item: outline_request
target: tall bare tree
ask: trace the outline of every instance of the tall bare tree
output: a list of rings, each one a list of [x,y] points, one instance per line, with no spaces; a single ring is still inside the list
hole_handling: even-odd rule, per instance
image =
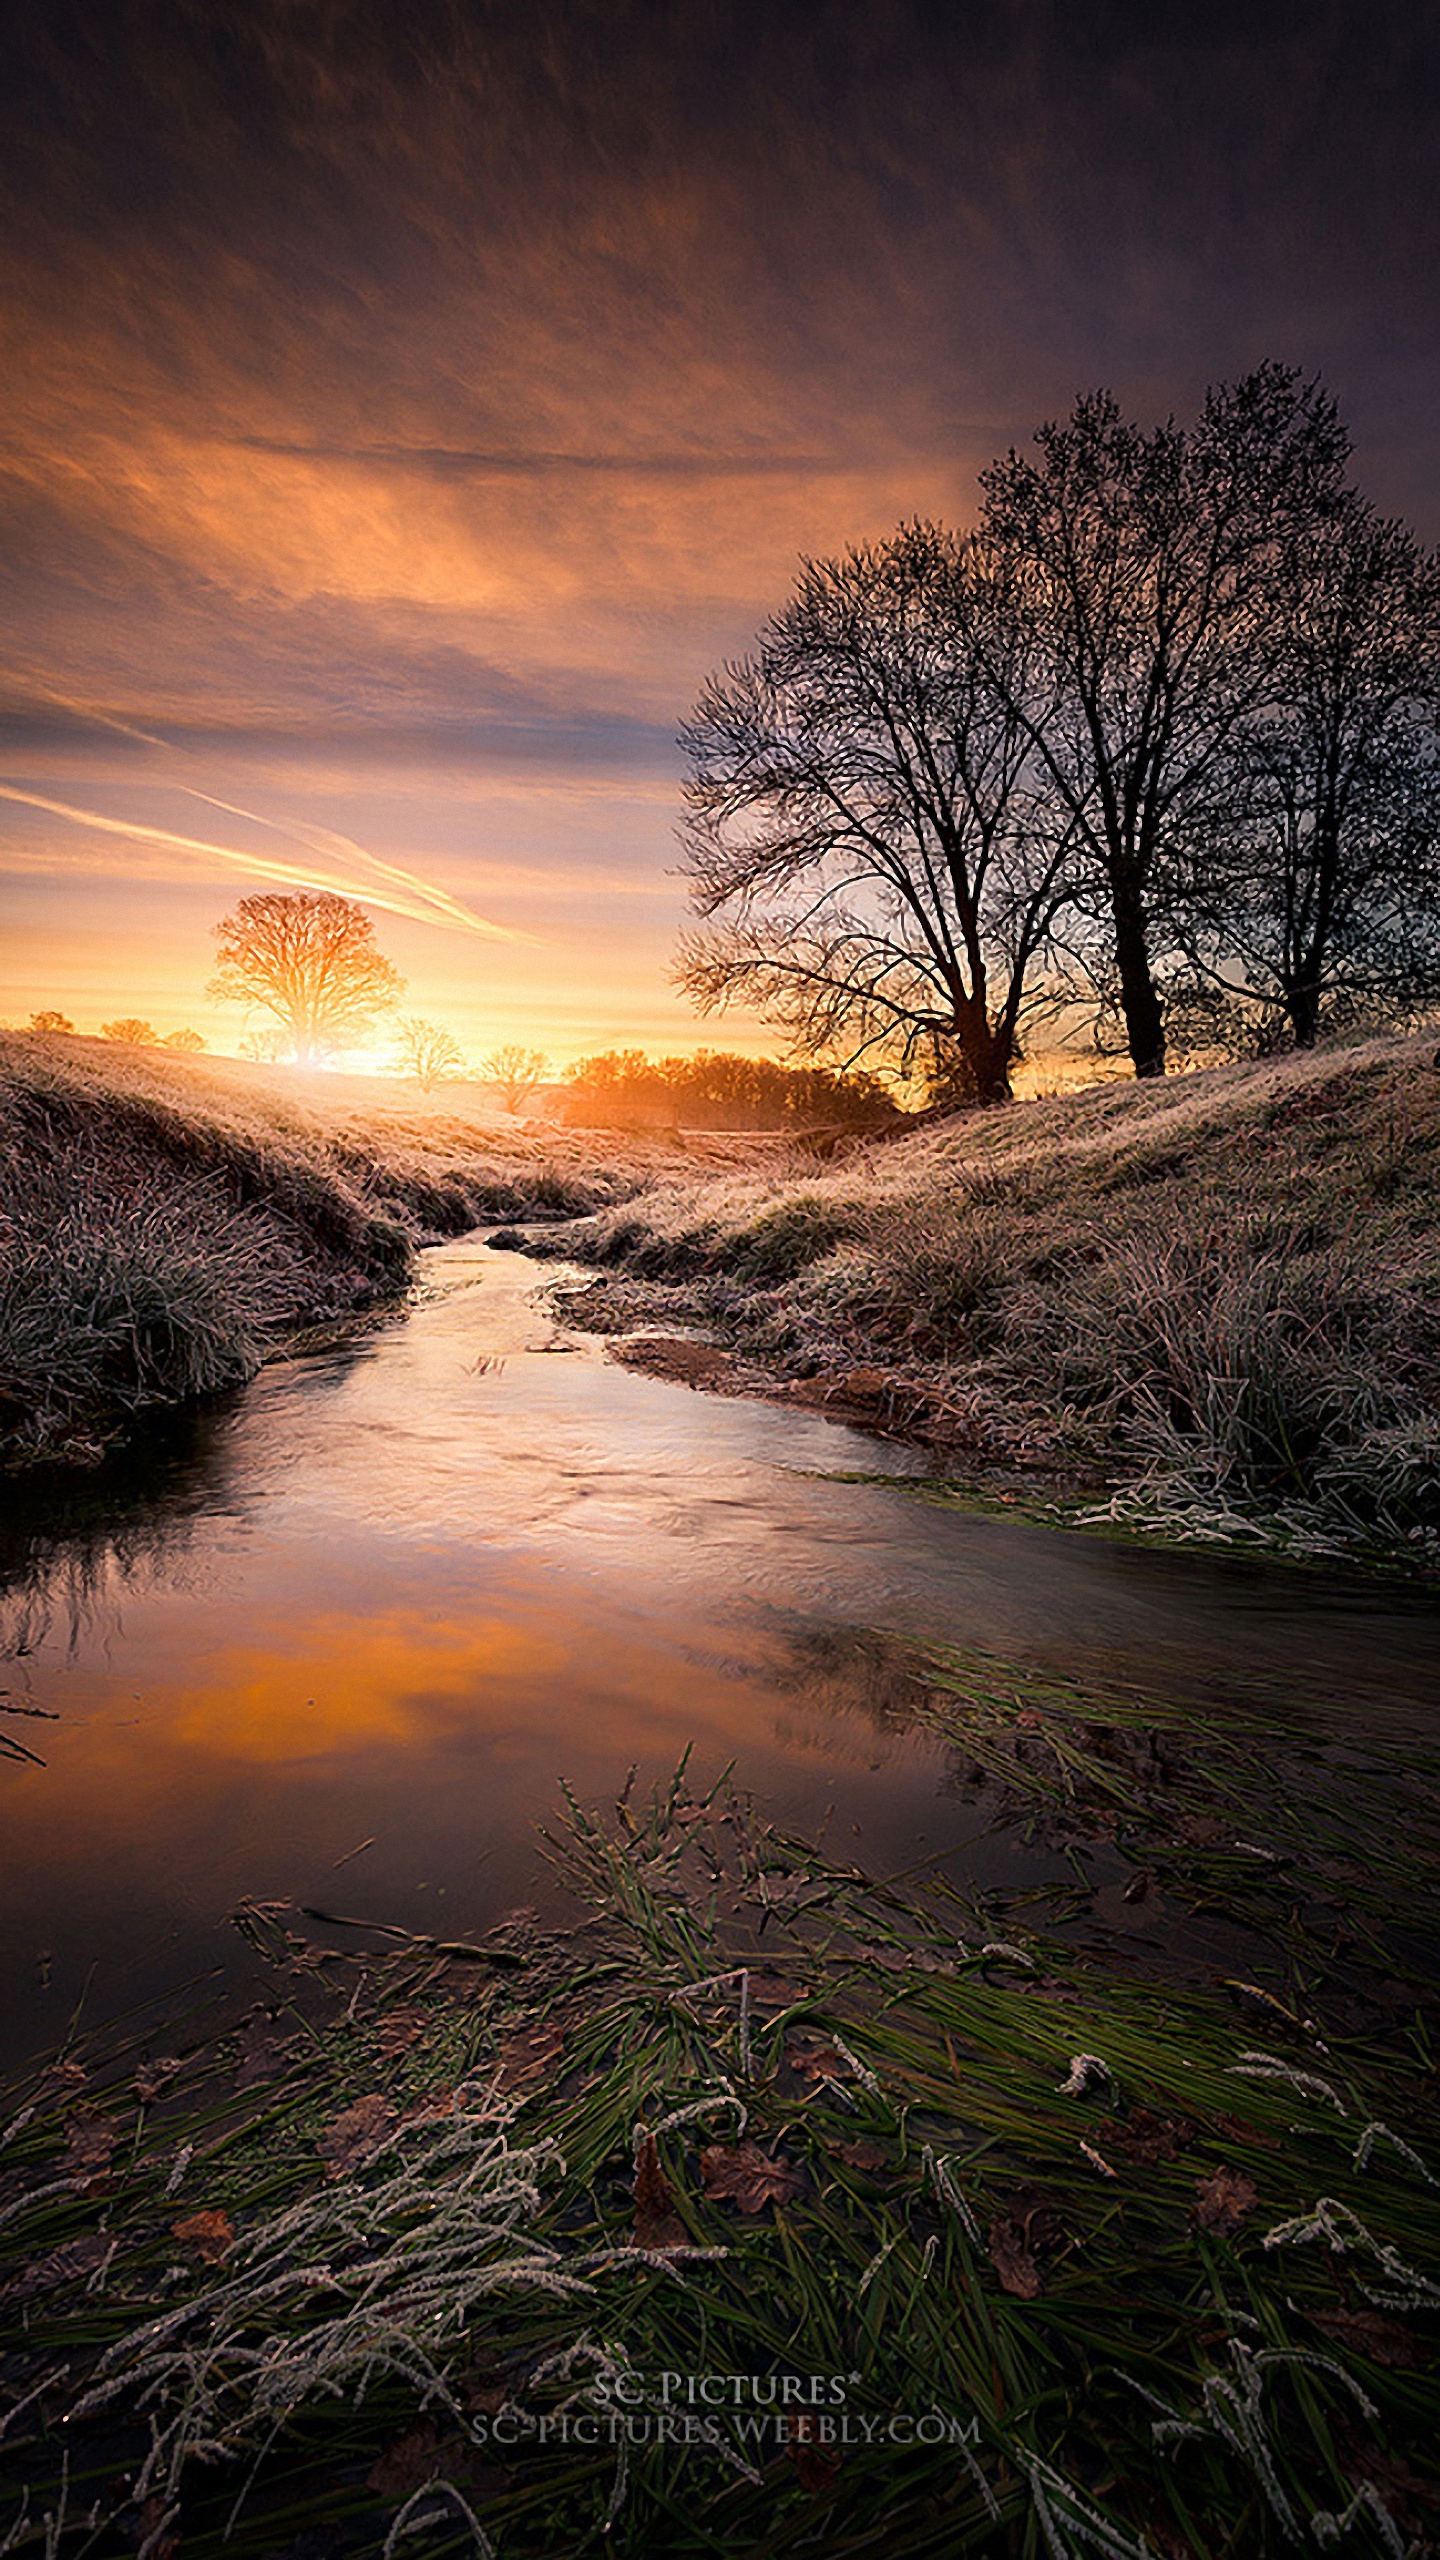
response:
[[[276,1019],[299,1064],[312,1066],[334,1051],[360,1041],[396,1002],[405,982],[375,945],[373,922],[363,908],[337,894],[320,892],[266,892],[246,896],[216,928],[219,967],[208,992],[258,1007]]]
[[[1398,1012],[1440,999],[1440,558],[1422,553],[1409,531],[1352,494],[1343,506],[1303,532],[1280,561],[1275,587],[1284,618],[1274,702],[1237,735],[1227,756],[1221,806],[1197,832],[1177,938],[1198,981],[1281,1019],[1296,1047],[1314,1045],[1326,1006]]]
[[[1034,970],[1065,898],[1075,821],[1036,799],[1033,737],[1044,711],[1032,698],[1034,645],[1004,572],[984,551],[928,523],[909,523],[888,540],[805,566],[791,602],[762,630],[756,652],[709,683],[681,737],[693,770],[687,787],[686,866],[698,915],[711,925],[683,942],[679,980],[706,1012],[742,1000],[787,1030],[801,1055],[897,1056],[903,1065],[938,1041],[954,1057],[960,1089],[977,1102],[1004,1099],[1028,1007],[1035,1003]]]
[[[1193,430],[1168,423],[1148,433],[1126,420],[1108,392],[1080,399],[1068,420],[1038,431],[1039,460],[1012,453],[983,474],[985,537],[1004,555],[1021,586],[1049,684],[1011,692],[1002,663],[994,667],[1058,803],[1069,815],[1086,857],[1093,914],[1103,930],[1136,1075],[1164,1072],[1165,1026],[1155,974],[1155,943],[1167,930],[1172,845],[1219,789],[1226,751],[1239,728],[1274,696],[1278,659],[1277,564],[1298,533],[1339,504],[1349,444],[1329,396],[1288,368],[1268,363],[1238,383],[1213,389]]]

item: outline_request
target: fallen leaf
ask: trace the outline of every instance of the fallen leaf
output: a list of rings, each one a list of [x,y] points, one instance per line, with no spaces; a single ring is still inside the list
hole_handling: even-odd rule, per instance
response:
[[[243,2022],[238,2038],[238,2064],[234,2085],[237,2091],[271,2081],[282,2074],[291,2039],[282,2035],[273,2013],[257,2005]]]
[[[1027,2246],[1023,2229],[1007,2216],[992,2219],[989,2235],[989,2254],[1004,2290],[1017,2298],[1034,2299],[1042,2290],[1040,2269],[1033,2254]]]
[[[798,1995],[795,1983],[778,1974],[768,1971],[752,1970],[749,1974],[749,2000],[752,2009],[782,2009],[791,2005]]]
[[[222,2262],[235,2238],[234,2228],[224,2210],[204,2209],[173,2222],[170,2227],[172,2236],[195,2252],[204,2264],[217,2265]]]
[[[170,2056],[158,2056],[141,2064],[136,2071],[133,2084],[136,2097],[141,2105],[148,2106],[154,2103],[164,2092],[169,2083],[184,2067],[181,2059]]]
[[[81,2185],[88,2185],[107,2170],[118,2139],[118,2129],[112,2122],[86,2107],[77,2106],[67,2119],[68,2138],[65,2159],[65,2168]]]
[[[91,2274],[108,2259],[116,2243],[105,2233],[88,2234],[48,2252],[25,2268],[3,2288],[3,2298],[16,2302],[54,2290]]]
[[[644,2132],[636,2160],[634,2221],[632,2235],[636,2247],[661,2251],[686,2245],[690,2236],[675,2210],[676,2197],[660,2166],[654,2134]]]
[[[1117,2151],[1127,2158],[1146,2165],[1173,2160],[1195,2139],[1195,2127],[1186,2120],[1159,2116],[1142,2107],[1134,2107],[1123,2121],[1112,2118],[1102,2119],[1098,2134],[1108,2149]]]
[[[1210,2130],[1229,2140],[1255,2145],[1270,2150],[1275,2150],[1281,2147],[1277,2138],[1232,2115],[1221,2113],[1208,2120]]]
[[[336,2118],[321,2138],[318,2147],[330,2178],[338,2179],[363,2162],[375,2149],[396,2122],[396,2108],[380,2093],[371,2093],[356,2100]]]
[[[1018,2298],[1033,2299],[1043,2290],[1039,2260],[1064,2246],[1067,2235],[1063,2223],[1044,2197],[1033,2189],[1022,2187],[1013,2193],[1007,2213],[992,2220],[989,2235],[989,2254],[1004,2289]]]
[[[58,2062],[48,2066],[41,2078],[40,2089],[42,2096],[75,2092],[87,2086],[89,2075],[87,2069],[78,2063]]]
[[[1223,2166],[1209,2176],[1198,2181],[1195,2217],[1198,2226],[1221,2238],[1228,2238],[1238,2229],[1257,2201],[1257,2189],[1251,2180]]]
[[[889,2166],[887,2155],[877,2145],[863,2139],[838,2143],[829,2146],[832,2155],[844,2164],[865,2172],[877,2172]]]
[[[785,2060],[790,2067],[802,2076],[816,2080],[838,2081],[854,2077],[853,2067],[832,2042],[820,2042],[812,2045],[791,2044],[785,2047]]]
[[[733,2146],[713,2146],[701,2151],[701,2179],[708,2196],[733,2201],[742,2215],[755,2217],[768,2205],[785,2203],[803,2190],[804,2180],[785,2157],[765,2155],[754,2143],[746,2142]]]
[[[814,2419],[801,2411],[792,2421],[792,2430],[786,2450],[802,2488],[811,2496],[823,2495],[833,2487],[841,2466],[841,2456],[836,2448],[820,2443],[814,2431]]]
[[[1402,2324],[1373,2311],[1340,2309],[1327,2312],[1312,2310],[1306,2315],[1326,2334],[1351,2347],[1381,2366],[1398,2369],[1418,2369],[1430,2361],[1419,2340]]]
[[[564,2051],[565,2038],[563,2029],[555,2022],[541,2021],[530,2027],[518,2030],[506,2039],[498,2051],[500,2090],[506,2093],[528,2090],[551,2075],[552,2068]]]

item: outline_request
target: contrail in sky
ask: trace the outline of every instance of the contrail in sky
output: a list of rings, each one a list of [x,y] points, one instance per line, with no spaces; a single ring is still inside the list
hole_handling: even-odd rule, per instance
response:
[[[209,857],[266,878],[323,890],[335,890],[336,880],[313,865],[289,864],[135,821],[112,819],[39,794],[0,783],[0,799],[32,807],[90,829]],[[385,864],[354,846],[348,849],[384,876],[382,886],[347,884],[351,893],[391,912],[432,925],[443,924],[491,939],[526,943],[535,937],[481,918],[456,899],[395,866]],[[332,843],[349,846],[346,838],[331,838]],[[191,791],[190,796],[205,799],[210,795]]]
[[[491,939],[533,943],[535,936],[485,920],[450,894],[401,867],[390,864],[342,834],[295,820],[278,821],[180,781],[170,785],[188,796],[331,859],[362,864],[383,886],[347,884],[354,895],[415,920],[475,933]],[[230,848],[137,823],[113,820],[1,784],[0,797],[40,808],[84,826],[210,855],[271,878],[323,889],[335,887],[334,880]],[[35,692],[95,723],[139,742],[183,758],[189,751],[98,708],[65,695],[27,671],[10,670]]]

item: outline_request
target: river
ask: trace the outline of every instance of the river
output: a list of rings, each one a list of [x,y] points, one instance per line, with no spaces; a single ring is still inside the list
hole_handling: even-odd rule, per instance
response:
[[[553,1324],[534,1262],[469,1238],[426,1254],[421,1294],[407,1314],[334,1350],[271,1365],[232,1402],[62,1499],[11,1486],[3,1538],[6,1730],[44,1761],[0,1767],[0,1894],[7,2061],[57,2042],[78,2007],[95,2023],[244,1954],[226,1915],[243,1896],[286,1900],[451,1936],[550,1894],[534,1826],[555,1812],[562,1777],[591,1799],[667,1773],[687,1744],[706,1777],[730,1762],[768,1807],[884,1873],[947,1850],[957,1871],[982,1882],[1015,1876],[1017,1853],[948,1790],[948,1756],[887,1712],[885,1659],[853,1638],[866,1628],[930,1634],[1052,1668],[1132,1678],[1175,1700],[1265,1690],[1348,1731],[1434,1726],[1440,1702],[1440,1613],[1433,1600],[1217,1556],[1185,1556],[934,1507],[905,1487],[918,1455],[781,1403],[708,1397],[616,1366],[597,1341]]]

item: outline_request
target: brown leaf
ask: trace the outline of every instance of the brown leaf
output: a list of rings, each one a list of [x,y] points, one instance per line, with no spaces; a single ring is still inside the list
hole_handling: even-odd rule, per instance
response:
[[[1064,2246],[1067,2235],[1059,2217],[1040,2192],[1023,2186],[1013,2193],[1007,2213],[992,2220],[989,2236],[989,2254],[1004,2289],[1019,2298],[1032,2299],[1043,2289],[1039,2260]]]
[[[1123,2121],[1112,2118],[1102,2120],[1098,2135],[1105,2148],[1145,2165],[1174,2160],[1194,2140],[1195,2128],[1188,2120],[1159,2116],[1137,2105]]]
[[[93,2232],[50,2251],[26,2267],[3,2288],[3,2298],[15,2302],[58,2289],[92,2273],[108,2259],[116,2243],[106,2234]]]
[[[565,2033],[556,2022],[542,2020],[509,2036],[498,2049],[499,2085],[503,2093],[527,2091],[552,2075],[553,2067],[564,2051]]]
[[[273,2013],[258,2005],[243,2022],[239,2036],[238,2064],[234,2085],[237,2091],[271,2081],[282,2074],[291,2039],[282,2035]]]
[[[396,2122],[396,2108],[380,2093],[371,2093],[356,2100],[335,2119],[321,2138],[318,2147],[331,2179],[341,2178],[363,2162],[375,2149]]]
[[[1273,2150],[1280,2148],[1278,2138],[1264,2132],[1252,2125],[1229,2114],[1221,2113],[1208,2120],[1210,2130],[1228,2139]]]
[[[712,2146],[702,2151],[700,2163],[703,2187],[710,2197],[732,2200],[743,2216],[756,2216],[770,2204],[782,2204],[801,2192],[805,2181],[784,2155],[768,2156],[753,2143],[744,2142],[734,2146]]]
[[[1237,2231],[1257,2202],[1257,2190],[1253,2182],[1241,2174],[1223,2166],[1197,2182],[1197,2204],[1194,2217],[1198,2226],[1223,2239]]]
[[[1040,2269],[1033,2254],[1027,2245],[1023,2227],[1008,2216],[992,2219],[989,2235],[989,2254],[1004,2290],[1017,2298],[1032,2299],[1038,2296],[1042,2288]]]
[[[42,2076],[40,2086],[41,2097],[73,2094],[87,2085],[89,2076],[87,2069],[81,2064],[61,2061],[49,2065]]]
[[[790,2044],[785,2047],[785,2060],[791,2068],[804,2077],[820,2080],[839,2081],[854,2077],[853,2067],[832,2042],[818,2042],[813,2044]]]
[[[794,2466],[800,2486],[811,2496],[823,2495],[833,2487],[841,2466],[841,2455],[834,2447],[821,2444],[815,2432],[815,2422],[807,2413],[799,2412],[792,2421],[792,2429],[786,2449],[788,2458]]]
[[[1312,2310],[1306,2315],[1327,2334],[1382,2366],[1399,2369],[1418,2369],[1430,2361],[1421,2343],[1406,2326],[1372,2311],[1340,2309],[1327,2312]]]
[[[88,2185],[106,2173],[118,2139],[118,2129],[114,2123],[84,2106],[77,2106],[67,2120],[68,2139],[65,2160],[65,2168],[81,2185]]]
[[[751,2009],[785,2009],[797,1998],[797,1987],[792,1981],[770,1970],[750,1970],[749,1975],[749,1997]]]
[[[832,2155],[844,2164],[865,2172],[875,2172],[889,2167],[887,2154],[875,2144],[862,2138],[853,2141],[837,2142],[829,2146]]]
[[[183,2062],[174,2056],[158,2056],[141,2064],[135,2073],[133,2086],[136,2097],[142,2106],[152,2105],[162,2096],[168,2084],[183,2068]]]
[[[171,2234],[183,2245],[193,2250],[205,2264],[218,2265],[223,2261],[235,2239],[234,2227],[224,2210],[204,2209],[173,2222],[170,2227]]]
[[[658,2251],[686,2245],[690,2236],[675,2210],[676,2197],[661,2168],[654,2136],[648,2130],[643,2134],[636,2161],[634,2222],[632,2235],[635,2246]]]

